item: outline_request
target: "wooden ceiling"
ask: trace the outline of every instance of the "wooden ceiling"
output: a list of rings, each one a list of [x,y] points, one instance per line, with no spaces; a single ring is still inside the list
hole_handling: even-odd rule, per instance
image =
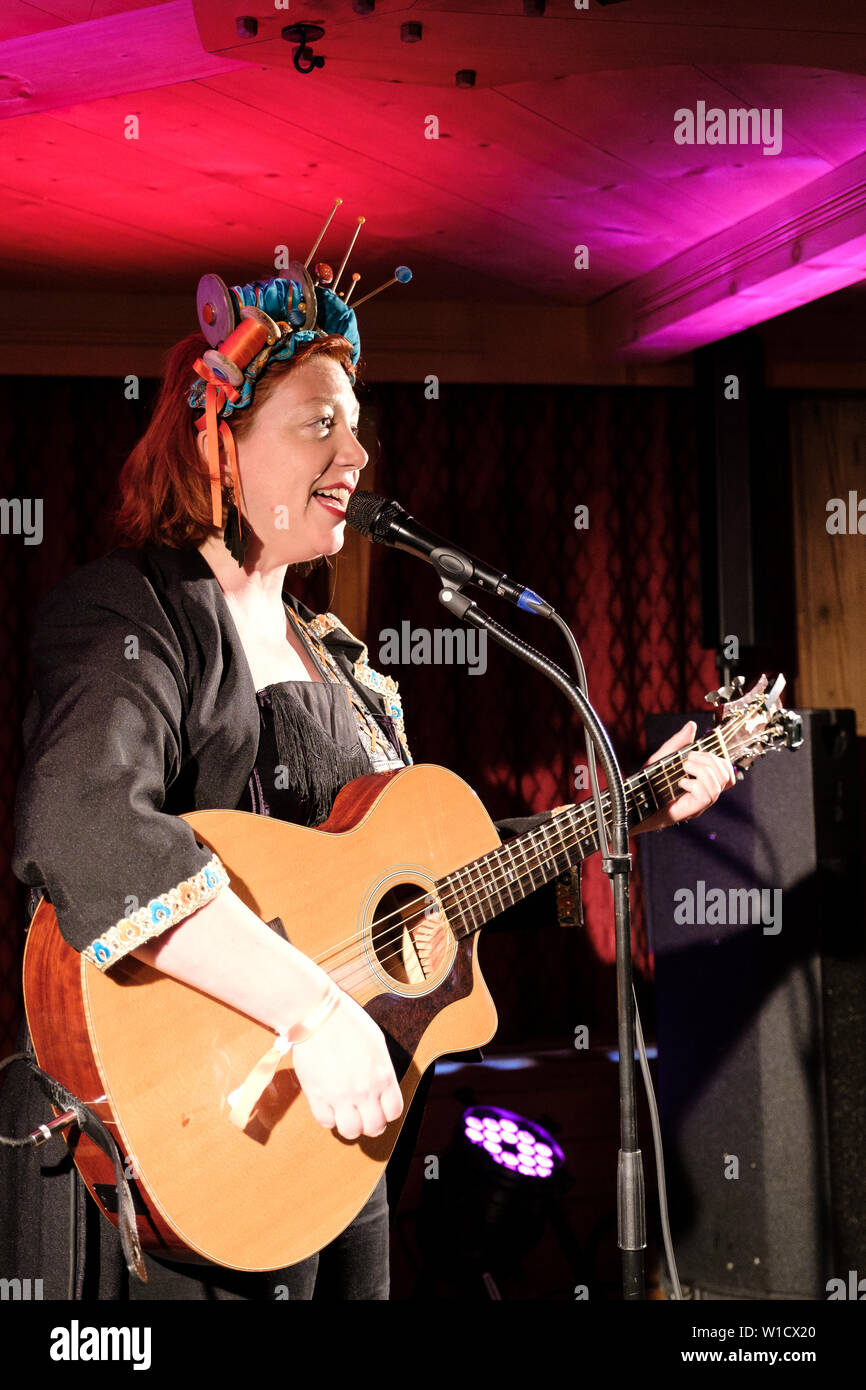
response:
[[[401,322],[484,304],[504,332],[561,310],[574,314],[576,351],[606,360],[662,361],[866,278],[866,9],[861,0],[725,0],[580,0],[547,0],[544,15],[525,15],[522,0],[376,0],[372,14],[357,14],[351,1],[172,0],[143,6],[129,0],[5,0],[0,11],[0,273],[7,288],[53,295],[176,296],[193,305],[199,275],[214,270],[231,283],[272,275],[275,246],[305,258],[336,195],[344,199],[318,255],[338,265],[360,215],[366,219],[348,268],[362,273],[356,299],[407,263],[416,278],[375,301]],[[749,107],[781,114],[781,150],[770,155],[757,143],[678,144],[675,112]],[[299,22],[320,22],[326,35],[312,46],[325,66],[302,76],[280,29]],[[421,24],[420,42],[400,41],[405,23]],[[457,88],[455,74],[473,69],[475,87]],[[256,33],[238,34],[240,15],[256,20]],[[587,267],[575,268],[577,246],[587,247]]]

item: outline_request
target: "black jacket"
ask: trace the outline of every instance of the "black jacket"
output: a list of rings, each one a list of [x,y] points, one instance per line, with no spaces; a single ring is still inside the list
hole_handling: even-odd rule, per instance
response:
[[[180,814],[201,809],[235,809],[247,784],[258,750],[259,716],[253,679],[232,617],[217,579],[197,550],[116,550],[71,574],[40,604],[32,644],[36,686],[24,724],[26,756],[18,786],[13,870],[26,884],[47,888],[64,938],[103,969],[210,900],[229,879],[217,856],[199,844]],[[369,670],[364,646],[333,620],[321,636],[348,680],[375,713],[401,715],[395,684]],[[315,619],[309,610],[286,598],[307,623]]]

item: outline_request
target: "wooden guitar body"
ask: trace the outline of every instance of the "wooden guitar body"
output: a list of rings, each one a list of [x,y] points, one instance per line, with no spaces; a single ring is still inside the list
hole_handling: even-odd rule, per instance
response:
[[[25,1002],[38,1063],[96,1111],[116,1136],[143,1207],[137,1222],[142,1245],[174,1259],[201,1260],[248,1271],[283,1268],[321,1249],[339,1234],[362,1208],[383,1173],[422,1073],[439,1055],[476,1047],[494,1036],[496,1011],[476,964],[477,934],[457,938],[446,925],[433,929],[424,914],[436,881],[499,846],[499,835],[474,791],[445,769],[421,765],[393,773],[363,776],[342,790],[327,823],[316,831],[240,811],[203,811],[185,816],[199,840],[216,851],[226,867],[233,891],[264,921],[281,923],[290,941],[321,966],[372,1015],[387,1036],[404,1100],[404,1114],[378,1138],[347,1141],[316,1123],[290,1067],[281,1066],[243,1132],[228,1122],[229,1098],[274,1041],[271,1031],[213,998],[160,973],[129,955],[105,974],[63,942],[51,905],[43,901],[32,920],[25,957]],[[115,1223],[113,1167],[96,1146],[74,1128],[67,1138],[84,1181],[105,1214]]]
[[[65,943],[45,900],[32,918],[24,964],[25,1005],[38,1062],[112,1127],[141,1200],[140,1244],[179,1259],[207,1261],[246,1271],[280,1269],[319,1251],[345,1229],[371,1195],[398,1138],[402,1117],[379,1138],[347,1141],[317,1124],[288,1064],[278,1069],[243,1131],[229,1121],[233,1095],[274,1042],[268,1029],[195,989],[179,984],[128,955],[104,974]],[[476,965],[478,928],[600,846],[594,803],[559,808],[549,822],[503,845],[476,793],[444,768],[423,765],[359,778],[340,791],[326,825],[314,831],[241,811],[204,811],[183,817],[226,866],[233,890],[257,914],[318,963],[373,1016],[387,1038],[407,1110],[423,1071],[439,1056],[488,1042],[497,1027],[495,1008]],[[801,719],[781,706],[784,676],[768,691],[766,675],[745,695],[741,678],[708,697],[725,715],[707,737],[642,768],[625,784],[630,825],[635,826],[679,796],[679,781],[692,746],[736,760],[741,771],[769,750],[802,743]],[[113,1165],[91,1141],[72,1128],[67,1140],[91,1194],[116,1225]],[[601,798],[610,830],[610,793]]]

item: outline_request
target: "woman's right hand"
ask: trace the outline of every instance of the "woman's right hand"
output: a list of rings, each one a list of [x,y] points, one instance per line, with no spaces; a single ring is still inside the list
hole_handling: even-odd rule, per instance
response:
[[[320,967],[270,928],[227,886],[211,901],[159,937],[137,948],[132,954],[164,973],[193,986],[264,1024],[274,1034],[284,1031],[287,1018],[300,1021],[314,1010],[331,979]],[[340,990],[338,1007],[315,1032],[293,1048],[292,1065],[317,1122],[336,1131],[344,1138],[377,1137],[403,1112],[403,1102],[382,1031],[349,994]]]
[[[398,1118],[404,1109],[402,1097],[383,1033],[373,1019],[346,992],[341,992],[340,1003],[330,1018],[309,1037],[292,1048],[292,1065],[316,1121],[324,1127],[334,1129],[345,1139],[354,1140],[362,1136],[377,1137],[383,1133],[388,1123]]]

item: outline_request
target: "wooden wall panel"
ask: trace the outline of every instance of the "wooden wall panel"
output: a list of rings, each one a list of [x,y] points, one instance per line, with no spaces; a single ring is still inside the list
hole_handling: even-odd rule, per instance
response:
[[[827,530],[829,500],[856,492],[858,500],[866,499],[866,403],[862,396],[793,397],[789,408],[794,511],[797,620],[800,674],[797,684],[797,703],[804,707],[853,707],[857,713],[858,735],[866,736],[866,534],[832,534]],[[866,514],[861,522],[866,532]]]

